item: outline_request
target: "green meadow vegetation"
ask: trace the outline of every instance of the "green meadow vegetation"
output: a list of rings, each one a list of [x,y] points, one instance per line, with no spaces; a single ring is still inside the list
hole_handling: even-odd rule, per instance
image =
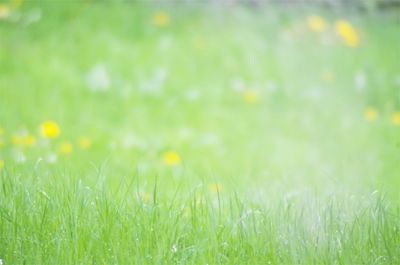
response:
[[[398,10],[364,13],[355,11],[319,9],[303,6],[296,9],[270,5],[251,6],[228,4],[108,1],[23,1],[13,0],[0,3],[0,265],[23,264],[400,264],[400,27]]]

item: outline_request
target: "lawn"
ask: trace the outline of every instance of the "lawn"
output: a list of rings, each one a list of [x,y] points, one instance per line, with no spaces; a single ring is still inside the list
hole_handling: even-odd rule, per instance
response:
[[[311,6],[291,7],[211,4],[199,1],[180,4],[170,2],[86,1],[14,1],[0,3],[0,265],[23,264],[400,264],[400,27],[398,10],[371,13],[342,10],[315,9]]]

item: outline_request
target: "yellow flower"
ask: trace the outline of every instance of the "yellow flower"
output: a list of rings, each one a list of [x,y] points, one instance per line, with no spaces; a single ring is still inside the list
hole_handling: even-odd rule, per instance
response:
[[[398,111],[392,114],[392,118],[391,119],[393,124],[396,125],[400,125],[400,111]]]
[[[175,166],[180,164],[181,163],[181,159],[178,153],[177,153],[173,151],[167,151],[163,156],[163,160],[165,165],[171,166]]]
[[[19,147],[23,146],[24,142],[24,140],[22,136],[18,134],[15,134],[11,136],[11,143],[15,146]]]
[[[7,5],[3,4],[0,4],[0,20],[3,19],[5,19],[9,17],[10,13],[10,9]]]
[[[192,215],[192,211],[190,207],[185,207],[183,210],[183,216],[186,218],[190,218]]]
[[[336,30],[337,34],[341,37],[345,44],[350,47],[357,47],[359,43],[359,38],[357,32],[349,22],[345,20],[340,20],[336,22]]]
[[[0,136],[4,134],[4,130],[1,126],[0,129]]]
[[[160,27],[164,27],[169,25],[170,21],[170,17],[169,17],[168,13],[167,13],[163,11],[158,11],[153,15],[152,20],[153,25]]]
[[[151,198],[149,194],[145,192],[141,191],[143,192],[139,192],[138,195],[138,199],[145,204],[148,204],[150,202],[150,198]]]
[[[5,162],[4,164],[4,162],[5,161],[0,159],[0,169],[1,171],[4,167]]]
[[[55,138],[59,136],[60,134],[60,129],[57,123],[53,121],[45,121],[41,126],[41,135],[45,138]]]
[[[364,116],[366,120],[371,122],[376,120],[378,116],[378,113],[376,109],[372,107],[369,107],[365,110],[364,115]]]
[[[67,155],[72,153],[73,149],[73,147],[71,143],[65,141],[65,142],[60,143],[59,147],[59,151],[62,155],[63,154]]]
[[[29,134],[25,133],[20,133],[22,134],[13,134],[11,137],[11,141],[14,146],[19,147],[31,147],[35,145],[36,143],[36,138],[33,136]]]
[[[222,190],[223,189],[221,184],[215,183],[211,184],[208,187],[210,192],[215,193],[220,193]]]
[[[35,145],[36,143],[36,138],[33,136],[29,134],[22,136],[22,145],[26,147],[31,147]]]
[[[12,0],[11,3],[13,7],[17,9],[18,8],[22,5],[22,0]]]
[[[259,98],[259,94],[256,91],[252,90],[246,90],[243,94],[243,98],[245,102],[249,104],[253,104],[257,102],[258,102]]]
[[[204,49],[207,45],[205,39],[199,36],[197,36],[192,39],[192,40],[194,48],[198,49],[199,50]]]
[[[312,31],[317,32],[323,32],[326,28],[326,24],[325,20],[322,17],[314,15],[313,16],[309,16],[307,19],[307,22],[308,26]]]
[[[90,147],[92,144],[91,140],[87,137],[81,137],[78,142],[80,148],[82,149],[86,149],[90,148]]]
[[[325,82],[330,83],[334,80],[334,76],[332,72],[330,71],[324,71],[322,77]]]

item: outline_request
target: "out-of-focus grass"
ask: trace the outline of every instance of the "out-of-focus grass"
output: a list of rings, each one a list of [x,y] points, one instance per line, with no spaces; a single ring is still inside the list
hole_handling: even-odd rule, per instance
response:
[[[293,13],[289,10],[235,7],[223,8],[207,6],[146,6],[142,4],[78,3],[64,2],[25,2],[0,21],[0,122],[1,132],[0,258],[6,264],[154,263],[225,263],[229,264],[300,263],[395,263],[399,261],[398,187],[399,182],[399,109],[400,65],[398,49],[400,42],[399,25],[395,17],[383,14],[367,15],[329,13],[313,10]],[[360,40],[356,47],[347,47],[335,30],[335,22],[343,19],[350,22]],[[56,121],[61,134],[52,140],[40,135],[40,125],[47,120]],[[310,30],[307,20],[313,14],[321,15],[326,25],[321,33]],[[380,194],[385,194],[387,201],[382,201]]]

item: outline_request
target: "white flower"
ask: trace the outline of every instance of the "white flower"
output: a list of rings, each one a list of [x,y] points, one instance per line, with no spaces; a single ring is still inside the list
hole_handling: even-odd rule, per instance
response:
[[[110,140],[109,147],[111,150],[115,150],[117,148],[117,144],[115,140],[112,140],[111,142]]]
[[[218,136],[212,133],[205,133],[200,139],[200,144],[206,146],[210,146],[217,145],[219,143],[219,139]]]
[[[172,38],[169,36],[164,36],[160,38],[158,47],[159,47],[160,50],[165,50],[171,47],[172,42]]]
[[[192,89],[186,92],[185,96],[188,101],[195,101],[199,98],[200,94],[200,92],[198,90]]]
[[[273,93],[277,91],[277,86],[275,82],[271,81],[267,83],[266,86],[266,90],[271,93]]]
[[[361,91],[365,89],[366,85],[367,82],[365,73],[361,72],[357,72],[354,79],[356,89],[359,91]]]
[[[400,75],[397,75],[394,80],[394,82],[396,86],[400,86]]]
[[[245,89],[245,84],[243,80],[239,78],[236,78],[231,81],[231,85],[234,90],[238,92],[244,91]]]
[[[160,92],[163,87],[163,86],[168,75],[167,71],[165,69],[159,68],[161,69],[156,70],[152,76],[152,77],[147,80],[143,81],[140,85],[140,89],[144,92],[150,94],[156,94]]]
[[[56,163],[58,158],[56,154],[52,153],[51,153],[47,155],[46,160],[48,163],[52,164]]]
[[[122,138],[122,143],[121,143],[123,148],[126,149],[130,149],[134,146],[135,142],[134,136],[129,134]]]
[[[139,173],[144,174],[145,174],[149,173],[151,168],[149,164],[145,162],[139,162],[137,165],[137,169]]]
[[[322,89],[315,87],[316,88],[312,88],[305,90],[303,95],[305,99],[315,102],[316,102],[320,101],[323,96]]]
[[[91,90],[97,92],[102,92],[106,91],[110,88],[111,84],[111,81],[106,66],[103,64],[97,64],[90,70],[86,77],[86,82],[90,89]]]
[[[145,141],[137,136],[136,136],[133,134],[128,134],[123,137],[122,136],[122,140],[121,144],[124,149],[130,149],[134,148],[136,149],[145,150],[147,147],[147,145]]]
[[[40,21],[41,17],[42,17],[42,13],[40,9],[36,8],[37,9],[33,9],[26,15],[25,22],[26,25],[32,24]]]
[[[183,140],[188,140],[192,138],[193,136],[193,130],[191,128],[185,127],[181,127],[183,128],[180,128],[177,132],[178,137]]]
[[[174,243],[174,245],[172,245],[171,251],[174,253],[178,252],[177,251],[177,247]]]

